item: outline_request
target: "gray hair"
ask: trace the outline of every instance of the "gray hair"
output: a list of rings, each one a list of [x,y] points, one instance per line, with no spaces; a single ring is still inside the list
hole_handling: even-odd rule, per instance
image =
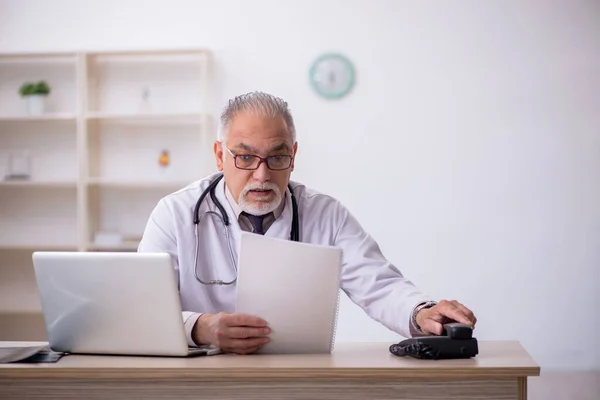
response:
[[[232,121],[237,114],[241,112],[248,112],[257,115],[269,117],[273,118],[279,116],[283,117],[289,132],[294,142],[296,141],[296,133],[293,118],[286,102],[282,99],[266,93],[260,92],[252,92],[235,97],[230,101],[223,111],[221,117],[218,134],[218,141],[223,142],[225,141]]]

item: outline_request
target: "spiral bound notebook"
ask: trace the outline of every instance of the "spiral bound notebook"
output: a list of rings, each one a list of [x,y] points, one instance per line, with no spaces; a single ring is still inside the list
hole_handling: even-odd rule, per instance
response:
[[[339,301],[342,252],[340,248],[301,243],[243,232],[241,239],[237,286],[237,303],[236,312],[258,316],[266,320],[271,329],[270,340],[258,353],[284,354],[330,353],[333,349],[335,338]]]

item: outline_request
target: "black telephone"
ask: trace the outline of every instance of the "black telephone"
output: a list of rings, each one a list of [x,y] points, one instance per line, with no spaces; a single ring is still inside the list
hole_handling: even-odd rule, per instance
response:
[[[396,356],[409,356],[420,359],[445,359],[468,358],[475,357],[478,353],[478,346],[477,339],[472,336],[473,329],[468,325],[455,322],[451,322],[443,325],[443,331],[441,336],[429,336],[410,338],[390,346],[389,351]]]

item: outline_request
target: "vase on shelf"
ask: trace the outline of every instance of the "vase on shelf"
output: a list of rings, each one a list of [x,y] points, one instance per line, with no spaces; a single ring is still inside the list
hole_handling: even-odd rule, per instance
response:
[[[28,114],[32,116],[37,116],[41,115],[45,113],[46,105],[46,95],[28,95],[26,97]]]
[[[51,89],[47,82],[43,81],[23,83],[19,89],[19,93],[27,101],[27,110],[29,115],[35,116],[43,114],[46,110],[46,97],[51,94]]]

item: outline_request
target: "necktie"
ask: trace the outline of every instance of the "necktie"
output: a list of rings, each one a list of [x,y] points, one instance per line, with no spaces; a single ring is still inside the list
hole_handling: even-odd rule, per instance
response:
[[[253,228],[253,232],[257,234],[263,235],[264,234],[263,225],[263,221],[264,219],[268,214],[258,216],[250,214],[244,212],[243,214],[248,218]]]

